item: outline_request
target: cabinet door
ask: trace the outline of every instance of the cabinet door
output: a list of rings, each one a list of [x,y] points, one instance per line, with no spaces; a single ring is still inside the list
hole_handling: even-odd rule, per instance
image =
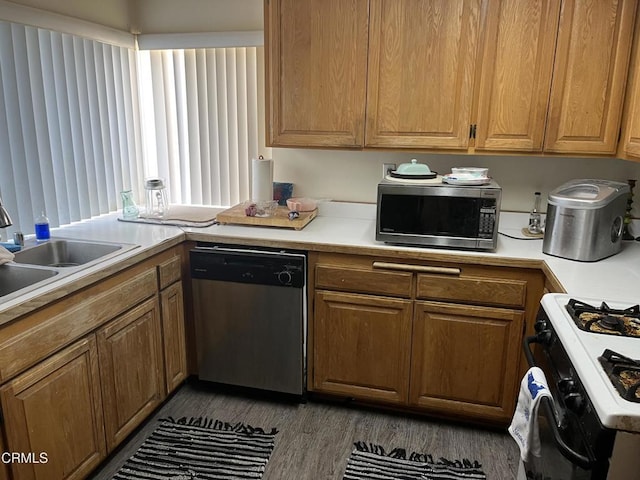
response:
[[[421,148],[465,149],[468,145],[481,0],[371,0],[366,135],[366,146]]]
[[[42,463],[12,463],[10,467],[13,480],[27,479],[47,480],[54,479],[82,479],[102,461],[106,455],[99,373],[95,336],[90,336],[61,351],[7,383],[0,390],[7,444],[7,451],[29,453]],[[42,453],[46,455],[46,462],[43,461]]]
[[[314,327],[314,361],[313,386],[315,390],[367,399],[375,399],[393,403],[402,404],[407,402],[411,327],[411,301],[364,295],[318,291],[315,296]]]
[[[182,285],[179,281],[161,291],[161,308],[165,366],[165,376],[167,393],[169,393],[179,386],[187,376],[186,352],[185,339],[185,326],[183,292]]]
[[[462,414],[488,420],[509,421],[515,407],[517,385],[519,384],[518,371],[524,313],[520,311],[485,307],[475,307],[433,302],[416,302],[413,329],[412,360],[410,391],[410,404],[449,414]]]
[[[636,6],[636,0],[586,0],[582,1],[564,1],[562,5],[547,129],[544,150],[548,152],[572,153],[611,154],[616,152],[628,68]]]
[[[364,129],[368,28],[368,0],[265,0],[265,23],[268,145],[273,146],[316,146],[363,147]]]
[[[636,28],[631,69],[626,96],[625,117],[621,142],[621,152],[623,157],[640,158],[640,26],[640,11],[637,15]]]
[[[485,32],[484,51],[480,68],[481,75],[478,91],[478,109],[475,148],[481,150],[521,151],[538,152],[542,150],[547,110],[549,99],[560,8],[560,0],[497,0],[489,2]]]
[[[108,450],[111,451],[151,413],[164,397],[164,381],[159,310],[156,299],[152,298],[129,311],[113,321],[97,332],[101,379],[102,379],[106,438]]]

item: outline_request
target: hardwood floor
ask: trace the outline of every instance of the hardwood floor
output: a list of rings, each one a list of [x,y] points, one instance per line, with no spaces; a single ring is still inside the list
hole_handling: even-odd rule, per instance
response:
[[[409,452],[415,451],[432,454],[434,458],[445,457],[452,460],[466,458],[480,461],[488,479],[502,480],[515,479],[519,455],[516,445],[507,432],[472,427],[436,420],[387,412],[340,404],[312,401],[301,404],[272,399],[252,398],[246,395],[222,393],[192,382],[183,385],[175,395],[93,474],[92,480],[109,479],[138,447],[157,425],[157,419],[171,416],[175,418],[204,416],[230,422],[241,422],[265,428],[276,427],[279,431],[274,449],[262,480],[341,480],[354,441],[363,441],[380,444],[389,450],[395,447],[405,448]]]

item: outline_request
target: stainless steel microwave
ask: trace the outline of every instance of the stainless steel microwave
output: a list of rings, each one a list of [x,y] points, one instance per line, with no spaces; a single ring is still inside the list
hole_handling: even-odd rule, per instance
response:
[[[377,195],[376,240],[389,243],[400,244],[480,250],[495,250],[497,242],[501,194],[501,187],[493,179],[489,184],[478,186],[462,186],[439,183],[404,183],[385,179],[378,184]]]

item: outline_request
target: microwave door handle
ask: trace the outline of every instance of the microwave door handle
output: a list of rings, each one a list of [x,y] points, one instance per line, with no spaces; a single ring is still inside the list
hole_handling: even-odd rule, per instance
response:
[[[595,461],[593,454],[589,451],[587,456],[581,454],[575,451],[568,445],[564,441],[560,433],[556,416],[553,406],[552,401],[548,396],[541,399],[541,405],[547,418],[554,440],[558,449],[562,455],[574,464],[584,469],[591,469]],[[545,336],[543,331],[538,335],[526,337],[523,342],[524,352],[530,367],[537,366],[531,348],[531,344],[537,343],[538,344],[544,343]]]

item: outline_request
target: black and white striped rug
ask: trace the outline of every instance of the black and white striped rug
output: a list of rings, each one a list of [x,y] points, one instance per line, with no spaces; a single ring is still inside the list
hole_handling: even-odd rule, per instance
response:
[[[159,425],[113,477],[114,480],[155,479],[189,480],[212,479],[234,480],[239,479],[260,479],[274,447],[276,429],[266,432],[260,428],[255,428],[242,423],[229,423],[203,418],[182,419],[176,420],[170,418],[161,420]]]
[[[363,442],[357,442],[348,462],[343,480],[481,480],[486,480],[486,475],[481,469],[481,465],[476,461],[462,460],[452,461],[442,458],[435,461],[431,455],[418,453],[407,454],[406,449],[396,448],[387,453],[382,446]]]

